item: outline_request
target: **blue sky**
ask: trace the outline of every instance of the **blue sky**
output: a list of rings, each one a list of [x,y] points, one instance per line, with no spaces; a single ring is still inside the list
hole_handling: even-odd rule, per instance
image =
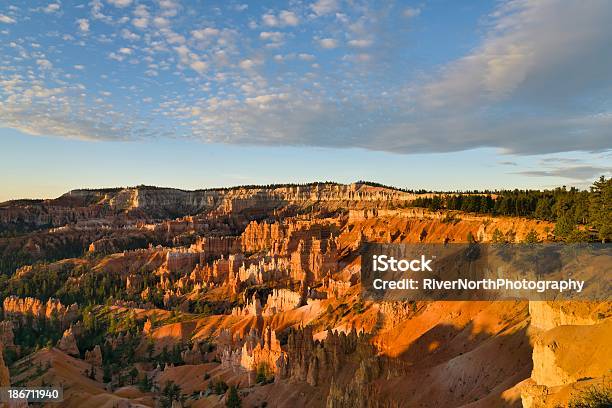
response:
[[[612,139],[612,55],[610,51],[612,4],[608,1],[389,1],[329,0],[277,2],[93,0],[89,2],[7,0],[0,5],[0,167],[0,200],[25,197],[54,197],[72,188],[145,184],[192,188],[240,184],[326,180],[348,182],[365,179],[411,188],[453,189],[520,187],[529,188],[585,184],[600,174],[610,174]]]

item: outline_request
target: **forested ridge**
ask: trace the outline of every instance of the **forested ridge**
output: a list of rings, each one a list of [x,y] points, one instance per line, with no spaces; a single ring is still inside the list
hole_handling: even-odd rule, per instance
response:
[[[442,209],[485,214],[534,218],[557,223],[554,232],[557,237],[569,241],[598,240],[605,242],[612,242],[612,180],[602,176],[587,190],[581,190],[574,188],[561,187],[551,190],[503,190],[492,193],[452,193],[438,194],[428,197],[420,197],[410,202],[412,206],[438,210]]]

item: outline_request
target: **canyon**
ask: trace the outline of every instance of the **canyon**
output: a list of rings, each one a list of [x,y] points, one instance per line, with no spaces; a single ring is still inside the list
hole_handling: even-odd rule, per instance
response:
[[[609,382],[611,368],[612,308],[610,302],[553,302],[518,300],[493,301],[387,302],[361,299],[360,248],[364,242],[389,243],[489,243],[502,237],[507,242],[523,242],[528,236],[542,242],[555,241],[554,224],[543,220],[420,208],[410,205],[416,197],[430,196],[364,183],[351,184],[317,183],[309,184],[188,191],[148,187],[72,191],[54,200],[6,202],[0,205],[0,249],[4,287],[0,328],[0,385],[36,386],[61,383],[64,389],[64,406],[122,406],[223,407],[234,389],[245,407],[561,407],[586,390]]]

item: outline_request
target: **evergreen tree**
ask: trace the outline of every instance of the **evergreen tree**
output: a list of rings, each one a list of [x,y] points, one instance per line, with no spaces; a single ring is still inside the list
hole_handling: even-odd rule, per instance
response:
[[[242,406],[240,397],[235,386],[231,386],[228,391],[228,393],[226,401],[226,407],[231,408],[241,408]]]
[[[112,379],[112,373],[110,367],[107,365],[105,365],[103,369],[103,382],[107,383],[111,381]]]
[[[564,214],[558,218],[554,230],[554,235],[566,241],[567,241],[570,236],[576,231],[576,224],[572,218],[568,215]]]
[[[546,197],[542,197],[538,199],[536,206],[534,217],[536,218],[551,221],[553,217],[552,209],[552,205],[550,199]]]
[[[595,181],[590,189],[591,193],[589,197],[589,214],[590,224],[597,232],[599,240],[606,242],[612,241],[612,178],[606,180],[603,175],[599,180]]]

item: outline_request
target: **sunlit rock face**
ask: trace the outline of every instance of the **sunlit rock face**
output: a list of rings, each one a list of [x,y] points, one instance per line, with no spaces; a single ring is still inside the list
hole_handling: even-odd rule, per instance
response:
[[[609,374],[612,351],[608,344],[612,334],[611,306],[609,302],[555,302],[531,301],[529,307],[533,332],[533,370],[530,378],[522,384],[522,404],[527,407],[540,407],[557,405],[604,381]]]

